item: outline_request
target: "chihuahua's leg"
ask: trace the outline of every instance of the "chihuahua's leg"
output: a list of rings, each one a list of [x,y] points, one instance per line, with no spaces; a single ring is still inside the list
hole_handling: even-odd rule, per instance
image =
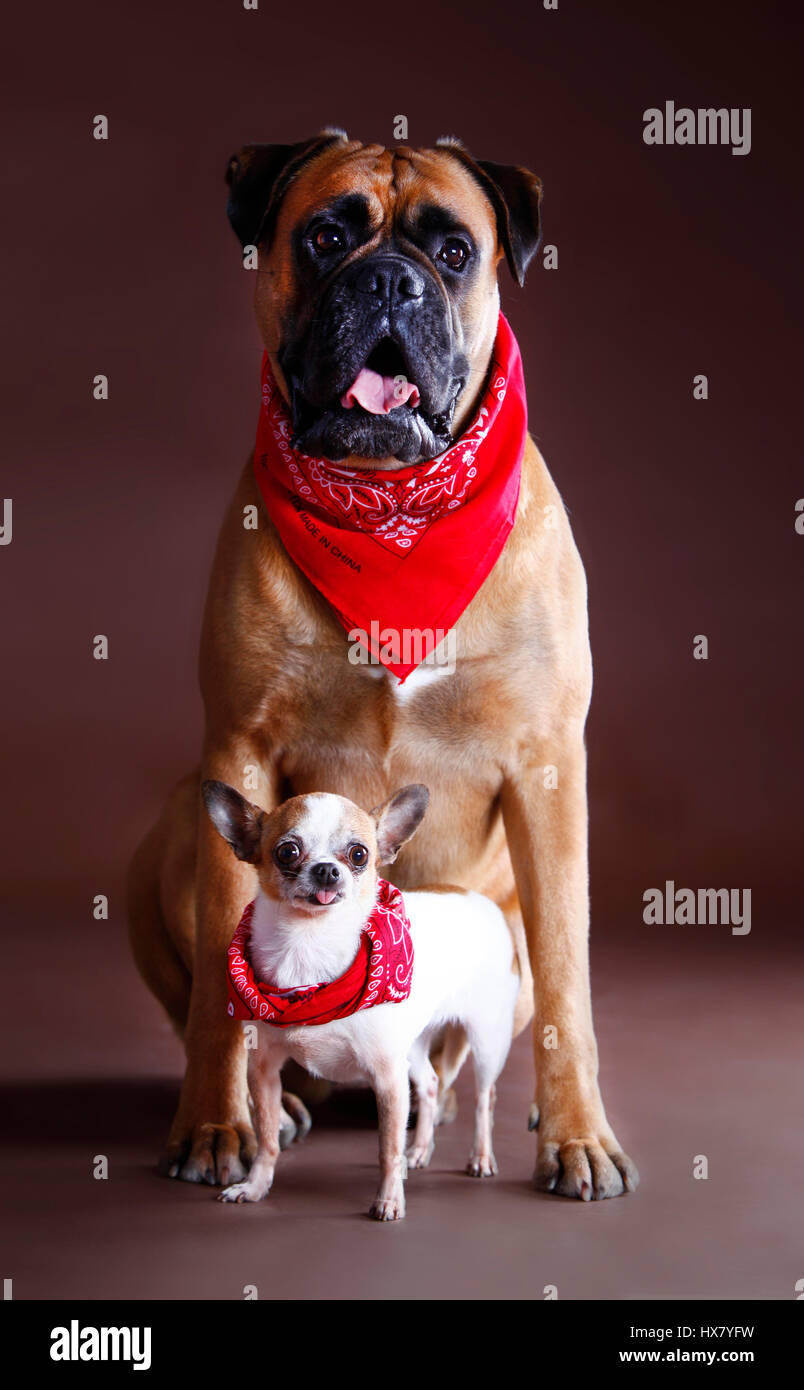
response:
[[[492,1084],[481,1084],[479,1078],[476,1084],[474,1134],[472,1149],[466,1170],[469,1175],[475,1177],[487,1177],[496,1175],[498,1170],[492,1147],[493,1114],[497,1088]]]
[[[519,992],[518,976],[510,971],[495,976],[490,973],[484,978],[476,993],[467,1021],[467,1031],[472,1052],[475,1087],[474,1139],[466,1171],[473,1177],[495,1176],[498,1170],[492,1147],[493,1116],[496,1097],[496,1083],[504,1067],[510,1048]]]
[[[427,1054],[427,1042],[420,1038],[416,1041],[409,1055],[410,1075],[416,1090],[418,1105],[415,1133],[407,1151],[407,1168],[423,1168],[429,1164],[434,1148],[434,1128],[437,1106],[438,1078]]]
[[[511,1028],[511,1008],[500,998],[499,1005],[488,1019],[474,1021],[469,1030],[475,1079],[475,1106],[473,1143],[466,1171],[470,1176],[482,1178],[497,1175],[497,1166],[492,1147],[493,1114],[496,1095],[495,1082],[502,1068],[509,1049]],[[493,989],[490,994],[484,994],[483,1004],[494,1002]]]
[[[284,1150],[307,1136],[312,1126],[312,1118],[309,1111],[298,1096],[283,1090],[282,1097],[282,1106],[280,1118],[280,1148]]]
[[[267,1196],[272,1186],[276,1164],[280,1150],[280,1129],[282,1112],[281,1065],[285,1058],[269,1044],[261,1027],[257,1047],[248,1052],[248,1083],[254,1106],[257,1140],[257,1151],[247,1180],[227,1187],[218,1195],[218,1200],[228,1202],[256,1202]]]
[[[405,1214],[404,1181],[406,1174],[405,1139],[409,1105],[409,1088],[407,1058],[401,1064],[398,1058],[389,1058],[378,1066],[372,1078],[379,1111],[380,1185],[369,1213],[372,1218],[381,1221],[401,1220]]]
[[[440,1041],[434,1049],[431,1059],[438,1081],[438,1099],[435,1123],[439,1125],[451,1123],[457,1115],[457,1099],[453,1088],[453,1084],[469,1053],[469,1045],[466,1034],[462,1026],[458,1024],[448,1024],[443,1031]]]

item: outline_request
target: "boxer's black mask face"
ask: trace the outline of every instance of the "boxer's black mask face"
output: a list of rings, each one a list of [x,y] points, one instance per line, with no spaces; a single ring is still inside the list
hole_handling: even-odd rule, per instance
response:
[[[520,286],[540,239],[541,181],[524,168],[474,160],[455,137],[444,137],[433,150],[363,145],[330,128],[294,145],[246,145],[230,158],[226,173],[229,220],[243,247],[260,252],[255,302],[264,340],[285,378],[296,447],[306,453],[338,462],[348,457],[416,462],[436,458],[453,443],[452,422],[463,419],[487,362],[496,304],[496,270],[502,253]]]
[[[440,207],[426,205],[405,213],[393,227],[371,228],[367,201],[359,194],[347,194],[313,211],[294,231],[293,252],[305,306],[304,316],[280,348],[279,361],[290,391],[295,447],[308,454],[338,461],[352,455],[367,458],[395,458],[407,464],[435,458],[454,442],[450,429],[457,401],[467,381],[470,365],[455,336],[463,301],[477,272],[479,254],[472,237],[457,217]]]

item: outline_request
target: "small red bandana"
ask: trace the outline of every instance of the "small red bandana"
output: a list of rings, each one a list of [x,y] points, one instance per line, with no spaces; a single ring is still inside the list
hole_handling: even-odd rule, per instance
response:
[[[377,1004],[402,1001],[409,996],[413,966],[413,946],[402,894],[395,886],[380,878],[377,901],[363,929],[356,957],[345,973],[335,980],[304,987],[278,990],[263,982],[256,982],[248,957],[254,901],[246,907],[228,951],[229,1016],[238,1019],[258,1019],[277,1027],[317,1025],[348,1016]]]
[[[299,453],[291,446],[292,422],[264,353],[262,368],[262,398],[254,460],[255,476],[267,510],[289,555],[331,606],[346,632],[357,632],[373,656],[403,681],[446,635],[490,573],[514,524],[527,427],[527,413],[521,359],[516,339],[504,316],[500,314],[488,383],[474,421],[452,447],[435,460],[387,472],[343,467]],[[405,648],[406,634],[417,634],[414,660]]]

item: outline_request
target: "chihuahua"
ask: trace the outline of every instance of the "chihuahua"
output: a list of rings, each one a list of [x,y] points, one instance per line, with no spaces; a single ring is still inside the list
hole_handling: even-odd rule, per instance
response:
[[[229,1015],[259,1024],[258,1045],[248,1051],[248,1082],[255,1113],[258,1148],[247,1180],[226,1187],[218,1199],[227,1202],[257,1202],[271,1191],[278,1154],[282,1109],[281,1068],[291,1058],[315,1075],[338,1082],[371,1084],[377,1099],[380,1136],[380,1185],[369,1215],[382,1222],[401,1219],[406,1211],[403,1183],[408,1168],[426,1167],[433,1153],[438,1080],[429,1059],[430,1040],[447,1023],[463,1025],[473,1053],[476,1091],[474,1137],[467,1173],[480,1178],[495,1174],[492,1129],[495,1084],[508,1054],[520,980],[510,932],[500,908],[476,892],[445,888],[402,893],[379,876],[378,867],[392,863],[425,815],[430,793],[421,785],[406,786],[369,814],[342,796],[320,793],[295,796],[268,814],[223,782],[205,781],[202,794],[212,822],[238,858],[256,866],[260,891],[243,915],[229,951]],[[413,1140],[405,1153],[411,1079],[419,1102]]]

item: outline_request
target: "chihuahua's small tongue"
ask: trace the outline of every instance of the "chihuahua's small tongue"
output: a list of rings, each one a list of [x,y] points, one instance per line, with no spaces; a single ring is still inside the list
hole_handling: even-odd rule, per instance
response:
[[[388,414],[392,409],[410,402],[414,408],[419,405],[420,394],[416,385],[400,377],[386,376],[364,366],[360,371],[352,384],[341,397],[341,405],[350,410],[356,402],[371,414]]]
[[[334,890],[320,889],[315,892],[315,898],[318,903],[322,905],[327,905],[333,901],[337,896],[337,892]]]

